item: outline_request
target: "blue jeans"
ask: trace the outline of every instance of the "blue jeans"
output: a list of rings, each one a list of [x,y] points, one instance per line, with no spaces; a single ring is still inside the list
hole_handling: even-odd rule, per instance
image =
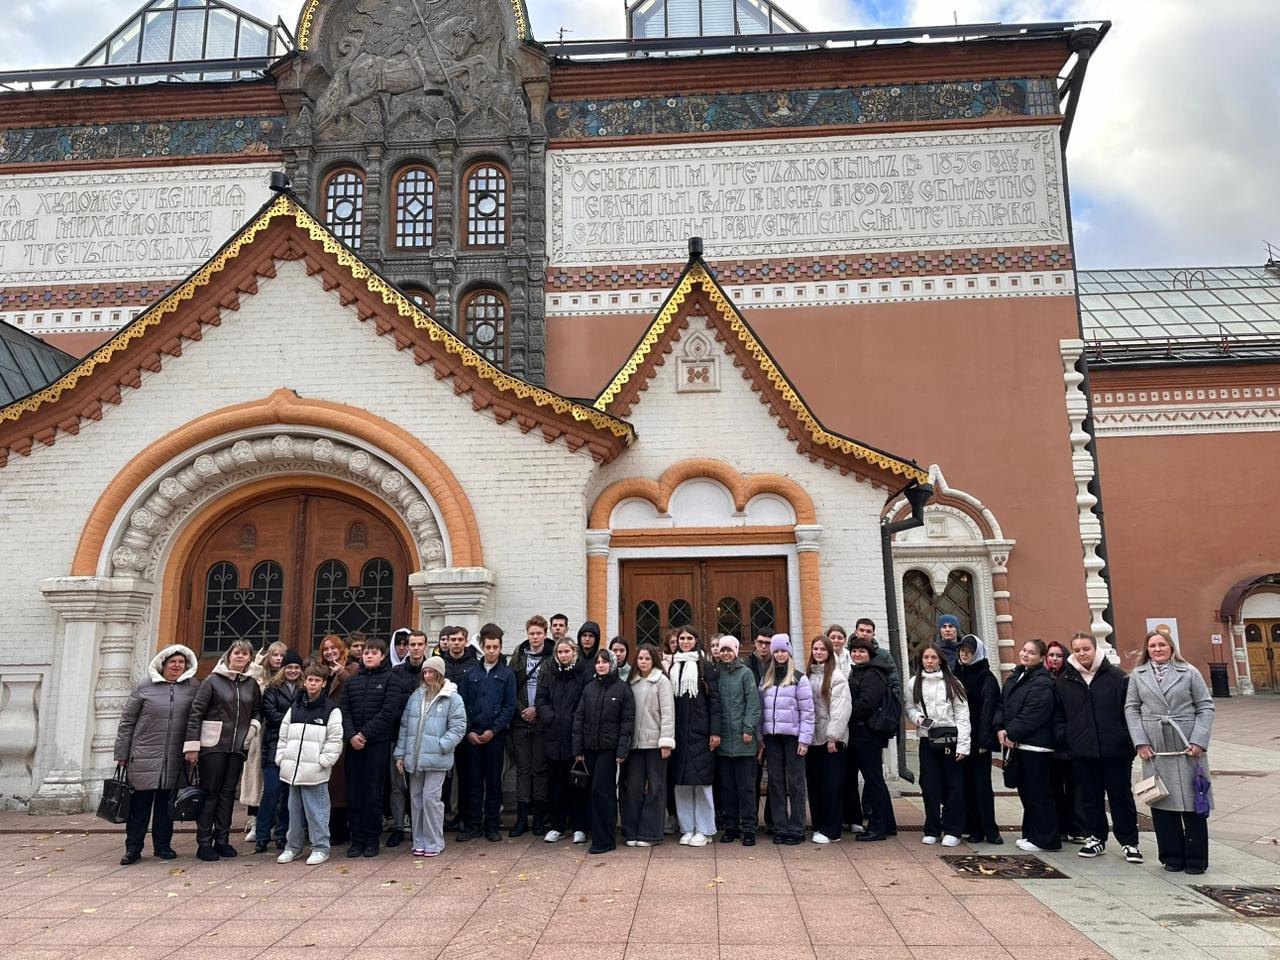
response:
[[[294,786],[288,789],[289,824],[286,848],[296,855],[302,852],[304,837],[304,829],[309,833],[313,852],[323,851],[328,852],[330,848],[329,819],[330,815],[330,800],[327,782],[322,784]]]
[[[263,766],[263,789],[256,821],[255,834],[260,841],[273,839],[278,843],[284,843],[290,822],[289,785],[280,781],[280,768],[276,766]]]

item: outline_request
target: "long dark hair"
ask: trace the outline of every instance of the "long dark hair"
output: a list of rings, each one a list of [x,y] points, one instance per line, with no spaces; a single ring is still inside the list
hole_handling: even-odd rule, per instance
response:
[[[917,655],[916,661],[918,666],[913,689],[913,701],[918,704],[922,703],[922,688],[924,668],[923,661],[923,654],[931,649],[937,655],[945,689],[949,700],[966,700],[966,694],[963,682],[953,674],[949,668],[945,657],[937,645],[933,643],[928,643],[921,647]]]

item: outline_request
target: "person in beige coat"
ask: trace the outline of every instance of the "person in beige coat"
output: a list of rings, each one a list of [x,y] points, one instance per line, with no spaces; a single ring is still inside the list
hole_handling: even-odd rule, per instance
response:
[[[1206,753],[1211,735],[1215,706],[1201,673],[1182,658],[1167,635],[1154,631],[1147,635],[1138,665],[1130,675],[1125,704],[1125,715],[1131,739],[1142,762],[1142,777],[1159,776],[1169,795],[1150,804],[1160,860],[1167,871],[1201,875],[1208,867],[1207,818],[1213,802],[1208,783],[1208,761]]]
[[[675,746],[675,707],[672,685],[662,668],[662,654],[655,646],[644,644],[637,649],[635,666],[630,675],[630,686],[635,704],[634,735],[624,774],[625,786],[623,795],[622,832],[628,846],[651,846],[662,841],[665,816],[667,760]]]

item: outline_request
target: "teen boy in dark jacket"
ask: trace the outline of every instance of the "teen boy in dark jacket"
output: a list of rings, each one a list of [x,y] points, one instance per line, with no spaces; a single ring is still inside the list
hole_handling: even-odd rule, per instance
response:
[[[469,772],[468,825],[457,836],[458,843],[474,839],[482,828],[486,840],[500,842],[499,824],[502,773],[507,733],[515,711],[515,674],[502,660],[502,628],[490,623],[483,626],[480,632],[483,654],[480,664],[467,673],[461,689],[468,720]]]
[[[346,779],[351,836],[348,857],[378,856],[384,788],[400,715],[399,685],[386,658],[387,646],[379,637],[366,642],[362,655],[362,668],[342,686],[340,706],[344,729],[344,737],[349,748],[346,754]]]

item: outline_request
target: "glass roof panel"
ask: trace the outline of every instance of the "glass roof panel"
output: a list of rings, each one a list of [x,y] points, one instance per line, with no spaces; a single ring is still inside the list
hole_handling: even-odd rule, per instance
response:
[[[748,34],[781,34],[806,32],[805,28],[770,0],[640,0],[628,8],[628,35],[635,38],[726,36]]]

